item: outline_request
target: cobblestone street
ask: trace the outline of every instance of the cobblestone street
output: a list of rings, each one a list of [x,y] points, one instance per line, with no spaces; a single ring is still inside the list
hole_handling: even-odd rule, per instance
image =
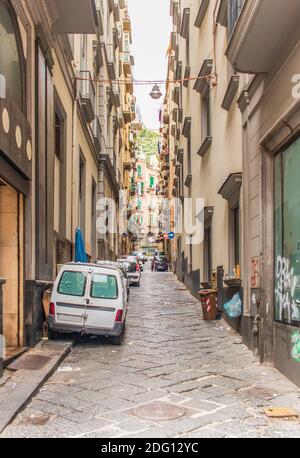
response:
[[[77,343],[72,353],[27,407],[3,433],[1,437],[49,437],[143,438],[265,437],[300,437],[300,424],[298,420],[269,420],[263,412],[263,407],[292,407],[300,411],[300,393],[295,386],[274,369],[261,366],[241,342],[240,337],[233,333],[224,322],[205,322],[201,320],[200,305],[174,278],[172,274],[151,274],[148,270],[143,277],[141,288],[132,288],[126,335],[122,346],[114,347],[108,342],[96,339]],[[164,403],[183,408],[185,415],[175,420],[153,422],[137,416],[135,410],[139,405]]]

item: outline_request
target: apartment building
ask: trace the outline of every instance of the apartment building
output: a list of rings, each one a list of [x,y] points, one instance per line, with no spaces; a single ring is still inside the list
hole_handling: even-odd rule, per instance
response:
[[[299,352],[300,321],[299,298],[299,217],[299,136],[300,131],[299,116],[299,63],[300,43],[299,22],[300,14],[298,1],[292,0],[286,4],[280,1],[247,0],[229,3],[222,2],[223,15],[222,26],[228,30],[229,40],[226,54],[231,64],[242,74],[242,86],[238,101],[242,116],[243,134],[243,155],[244,209],[243,222],[244,294],[244,309],[242,323],[242,332],[248,345],[259,355],[262,362],[272,363],[295,383],[300,385]],[[226,22],[226,7],[229,15]]]
[[[290,1],[288,7],[282,1],[256,0],[184,1],[170,1],[174,27],[171,37],[168,74],[171,81],[186,78],[182,83],[168,83],[164,105],[162,134],[164,139],[163,163],[170,166],[176,178],[167,180],[167,191],[184,202],[184,198],[204,197],[204,210],[199,218],[204,224],[204,242],[200,245],[186,245],[190,234],[186,231],[177,235],[175,251],[177,258],[177,275],[197,297],[197,290],[211,285],[214,279],[218,290],[218,307],[222,312],[224,303],[236,293],[240,293],[243,304],[242,316],[235,320],[226,319],[243,337],[244,341],[264,363],[272,363],[298,385],[300,379],[299,364],[300,321],[299,300],[299,198],[297,189],[299,146],[299,9],[296,1]]]
[[[241,196],[242,174],[242,133],[241,114],[236,103],[240,82],[238,77],[225,54],[228,41],[227,29],[215,27],[218,12],[216,2],[183,0],[171,2],[171,13],[174,23],[170,43],[168,81],[166,95],[163,111],[163,136],[165,140],[163,151],[166,174],[163,178],[167,189],[167,195],[175,198],[182,203],[182,233],[177,235],[176,243],[177,261],[177,274],[197,297],[201,285],[210,284],[214,272],[218,272],[222,288],[222,295],[230,295],[233,291],[223,287],[223,276],[233,276],[237,269],[242,264],[241,251],[241,226],[242,204]],[[184,224],[184,212],[189,212],[188,199],[193,199],[194,203],[200,198],[204,199],[202,213],[190,215],[190,224]],[[194,243],[192,230],[197,216],[204,224],[204,243]]]
[[[103,256],[111,259],[117,257],[121,240],[117,223],[112,233],[98,235],[97,222],[101,213],[100,198],[113,198],[118,206],[119,190],[127,187],[129,135],[135,107],[130,104],[130,121],[124,119],[130,99],[134,100],[132,83],[124,68],[121,51],[126,40],[123,36],[123,27],[127,28],[130,21],[126,12],[126,2],[96,1],[20,0],[0,0],[0,163],[0,288],[0,332],[5,338],[8,359],[26,347],[35,344],[42,336],[43,315],[42,294],[53,282],[59,265],[74,259],[75,228],[80,228],[84,236],[87,258],[93,260]],[[128,81],[120,87],[114,80],[126,77]],[[106,79],[106,84],[98,83],[99,79]]]

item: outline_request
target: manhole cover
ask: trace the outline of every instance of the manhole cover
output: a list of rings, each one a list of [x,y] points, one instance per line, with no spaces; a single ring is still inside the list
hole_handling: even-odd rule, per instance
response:
[[[275,391],[271,391],[267,389],[258,387],[253,387],[243,391],[243,392],[251,397],[256,398],[263,400],[270,400],[277,396],[277,392],[276,394]]]
[[[173,405],[161,403],[154,403],[156,404],[151,404],[139,407],[134,410],[134,414],[139,417],[145,419],[152,421],[160,421],[175,420],[183,417],[186,413],[184,409]]]
[[[41,355],[27,355],[25,356],[20,358],[8,366],[8,369],[13,371],[22,370],[33,370],[33,371],[42,369],[51,359],[52,358]]]

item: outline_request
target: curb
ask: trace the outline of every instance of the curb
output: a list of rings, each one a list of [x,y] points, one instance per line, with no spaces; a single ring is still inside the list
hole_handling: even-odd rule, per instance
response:
[[[6,395],[7,386],[0,388],[0,435],[26,407],[64,360],[71,352],[75,341],[70,342],[42,342],[33,349],[24,355],[23,357],[36,354],[47,356],[47,352],[52,352],[51,361],[41,370],[36,371],[18,370],[9,379],[9,384],[12,390]],[[4,399],[1,399],[4,394]]]

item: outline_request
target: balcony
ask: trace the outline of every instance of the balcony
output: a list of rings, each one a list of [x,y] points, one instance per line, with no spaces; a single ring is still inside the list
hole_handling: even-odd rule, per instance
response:
[[[183,15],[181,27],[181,36],[185,39],[187,39],[189,35],[190,17],[190,8],[184,8],[183,13]]]
[[[113,7],[113,13],[115,22],[119,22],[120,20],[120,13],[119,2],[118,0],[114,0]]]
[[[134,92],[133,81],[131,79],[127,79],[129,80],[126,80],[126,91],[127,93],[132,95]]]
[[[208,8],[209,4],[209,0],[200,0],[200,4],[197,16],[195,22],[195,26],[199,28],[200,28],[202,24]]]
[[[132,30],[131,25],[131,21],[130,16],[126,13],[123,19],[123,29],[126,33],[127,32],[131,33]]]
[[[101,128],[100,121],[98,116],[96,116],[93,122],[93,127],[94,145],[96,150],[98,154],[101,152]]]
[[[58,34],[95,34],[99,25],[98,22],[98,16],[96,8],[95,0],[63,0],[65,1],[57,0],[45,0],[50,16],[52,20],[52,25]]]
[[[129,52],[125,52],[124,54],[123,52],[123,61],[124,71],[126,75],[127,76],[132,75],[132,66],[131,57]]]
[[[286,2],[279,0],[230,0],[229,21],[228,19],[229,44],[226,53],[229,60],[233,66],[238,72],[255,74],[264,73],[269,73],[275,65],[279,66],[286,56],[293,48],[300,38],[300,27],[299,29],[300,15],[299,0],[290,0]]]
[[[103,62],[101,45],[100,41],[96,40],[94,40],[93,43],[94,58],[95,70],[97,75],[99,74],[101,69],[103,66]]]
[[[98,23],[98,32],[101,36],[104,34],[103,17],[104,12],[103,7],[102,1],[100,0],[96,0],[96,8]]]
[[[114,104],[116,108],[119,108],[121,104],[121,103],[120,93],[119,84],[115,82],[113,83],[112,84],[112,99]]]
[[[112,80],[116,80],[116,58],[113,44],[107,44],[105,45],[105,49],[106,55],[108,68],[109,78]]]
[[[123,115],[125,124],[129,124],[131,123],[133,119],[132,118],[132,112],[127,110],[128,111],[123,111]]]
[[[96,96],[94,84],[91,80],[92,76],[90,71],[80,71],[80,77],[83,78],[80,82],[80,94],[82,109],[87,123],[91,123],[95,117],[95,102]]]

